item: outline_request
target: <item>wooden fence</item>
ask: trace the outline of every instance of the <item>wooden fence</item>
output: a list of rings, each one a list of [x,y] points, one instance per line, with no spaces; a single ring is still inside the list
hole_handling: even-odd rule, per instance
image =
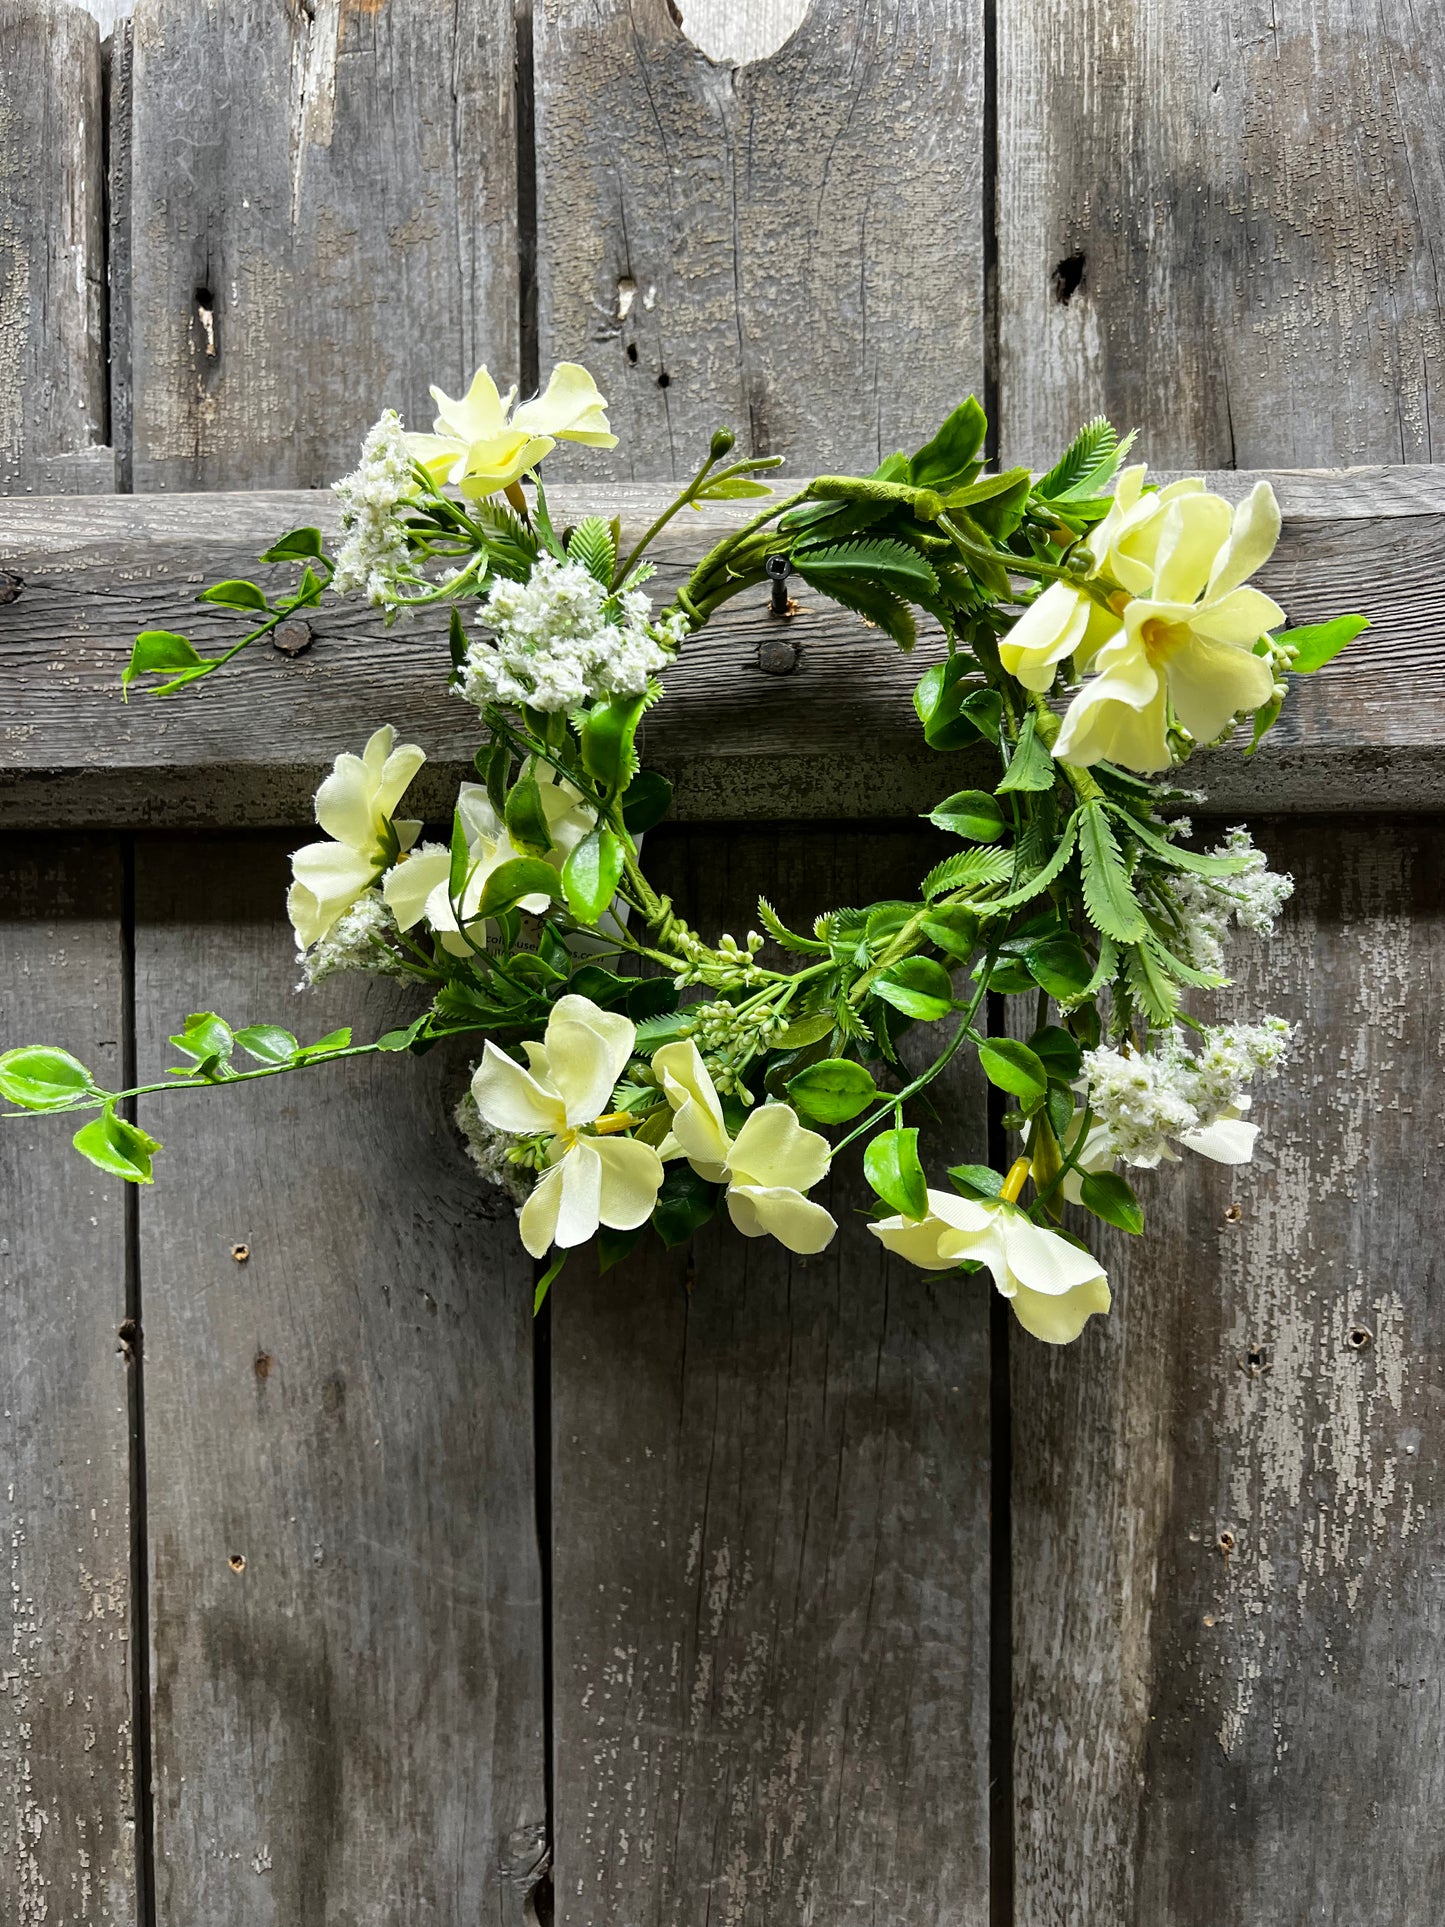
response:
[[[1444,1890],[1441,978],[1445,474],[1430,466],[1445,407],[1443,22],[1427,9],[1192,0],[536,0],[144,0],[112,29],[45,0],[0,0],[0,1041],[60,1040],[105,1072],[150,1074],[192,1003],[317,1033],[344,1016],[380,1027],[398,1007],[390,987],[296,992],[281,887],[319,769],[385,718],[433,751],[432,810],[469,751],[434,626],[386,636],[354,608],[321,611],[299,656],[267,650],[181,703],[119,705],[118,672],[138,625],[194,625],[195,586],[327,499],[286,497],[343,473],[382,404],[425,421],[427,382],[584,359],[610,399],[621,446],[585,470],[617,479],[634,516],[720,420],[802,469],[876,462],[973,387],[988,401],[1006,460],[1042,459],[1094,411],[1140,426],[1156,464],[1274,472],[1288,526],[1268,583],[1298,622],[1362,606],[1376,623],[1363,647],[1294,695],[1267,758],[1209,760],[1214,808],[1264,795],[1258,838],[1299,886],[1283,927],[1231,995],[1304,1024],[1298,1064],[1264,1099],[1262,1153],[1248,1169],[1178,1168],[1149,1184],[1153,1241],[1109,1252],[1116,1310],[1064,1353],[1023,1341],[986,1292],[887,1263],[835,1181],[838,1245],[810,1261],[717,1234],[564,1286],[538,1323],[509,1212],[474,1182],[449,1124],[464,1062],[380,1063],[144,1114],[167,1148],[154,1192],[122,1195],[41,1121],[0,1126],[0,1424],[10,1622],[0,1667],[0,1916],[19,1927],[516,1927],[1256,1927],[1257,1922],[1426,1927]],[[677,777],[681,822],[649,840],[649,860],[702,924],[745,928],[760,885],[787,915],[894,891],[927,857],[911,814],[951,779],[908,731],[910,671],[871,632],[816,610],[782,623],[750,607],[679,668],[648,753]],[[962,1075],[944,1099],[961,1157],[987,1149],[983,1091]]]

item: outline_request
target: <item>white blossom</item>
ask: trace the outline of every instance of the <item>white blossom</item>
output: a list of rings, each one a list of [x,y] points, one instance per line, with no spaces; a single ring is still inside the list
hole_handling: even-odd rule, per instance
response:
[[[371,888],[363,892],[308,950],[297,938],[305,978],[298,988],[311,987],[339,971],[356,970],[385,975],[407,975],[405,965],[389,941],[398,932],[396,923],[379,889]]]
[[[570,710],[588,698],[641,695],[651,675],[666,667],[687,629],[685,619],[675,616],[651,623],[649,598],[634,589],[614,598],[582,565],[542,555],[525,583],[495,580],[477,618],[491,632],[491,640],[474,642],[465,657],[460,684],[461,695],[480,708],[495,701],[547,711]]]
[[[1223,940],[1232,922],[1258,934],[1269,933],[1294,889],[1292,876],[1270,871],[1265,854],[1256,848],[1246,826],[1234,826],[1211,854],[1217,857],[1248,857],[1249,868],[1229,877],[1213,878],[1177,873],[1164,885],[1179,920],[1181,947],[1186,962],[1210,974],[1223,975],[1224,958]]]
[[[1269,1016],[1256,1025],[1214,1027],[1201,1032],[1193,1055],[1186,1049],[1177,1031],[1148,1053],[1103,1046],[1084,1054],[1082,1083],[1099,1134],[1090,1144],[1091,1169],[1104,1169],[1115,1156],[1133,1166],[1149,1168],[1178,1155],[1170,1148],[1171,1139],[1226,1163],[1248,1161],[1256,1127],[1240,1121],[1250,1102],[1243,1087],[1253,1078],[1275,1076],[1294,1036],[1294,1027],[1278,1016]]]
[[[375,607],[396,607],[403,582],[413,579],[402,511],[418,498],[418,484],[398,414],[388,409],[365,436],[359,468],[332,486],[341,504],[342,541],[331,586],[340,595],[361,594]]]
[[[484,1119],[469,1088],[456,1106],[454,1118],[464,1140],[467,1152],[483,1181],[503,1189],[520,1208],[534,1186],[536,1173],[527,1163],[512,1156],[528,1140],[493,1126]]]

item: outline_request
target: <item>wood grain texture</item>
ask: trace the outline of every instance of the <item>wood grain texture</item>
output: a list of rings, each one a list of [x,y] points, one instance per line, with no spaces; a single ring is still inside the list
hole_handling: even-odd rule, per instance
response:
[[[691,473],[714,427],[729,422],[748,448],[828,470],[860,463],[865,472],[897,446],[916,447],[966,391],[982,382],[982,8],[978,0],[815,0],[780,47],[776,21],[711,15],[710,51],[778,49],[751,64],[716,63],[687,38],[688,12],[661,0],[542,0],[536,11],[539,332],[542,364],[568,356],[596,372],[621,439],[610,472],[646,480]]]
[[[1010,460],[1035,460],[1097,410],[1143,430],[1156,460],[1245,467],[1335,460],[1421,462],[1441,458],[1434,418],[1445,418],[1445,336],[1438,263],[1445,217],[1445,163],[1433,131],[1442,109],[1444,30],[1437,7],[1374,7],[1361,0],[1223,0],[1212,6],[1152,0],[1121,9],[1102,0],[1022,0],[999,13],[999,237],[1002,439]]]
[[[123,1188],[75,1156],[62,1120],[20,1117],[0,1123],[0,1531],[5,1549],[5,1628],[0,1653],[0,1918],[16,1927],[137,1927],[132,1743],[128,1361],[118,1333],[127,1313]],[[28,1042],[63,1042],[109,1084],[121,1082],[123,1002],[120,856],[113,839],[11,839],[0,860],[0,1050]]]
[[[433,380],[452,392],[488,357],[505,375],[517,361],[516,145],[511,1],[327,0],[279,8],[262,0],[219,0],[199,13],[189,0],[141,0],[134,17],[132,224],[134,479],[139,490],[317,485],[353,467],[362,434],[386,405],[422,419]]]
[[[1190,1158],[1169,1174],[1138,1174],[1153,1233],[1128,1250],[1116,1235],[1108,1251],[1116,1309],[1065,1353],[1015,1345],[1015,1594],[1019,1927],[1106,1920],[1122,1927],[1252,1927],[1257,1921],[1420,1922],[1433,1918],[1445,1870],[1436,1813],[1443,1795],[1437,1653],[1445,1624],[1445,1407],[1441,1362],[1442,1130],[1440,1121],[1442,900],[1436,831],[1426,823],[1258,825],[1259,842],[1299,886],[1275,939],[1245,955],[1225,1011],[1278,1010],[1303,1027],[1286,1074],[1256,1100],[1262,1132],[1254,1165],[1233,1171]]]
[[[517,1927],[544,1837],[540,1590],[533,1487],[529,1265],[516,1240],[511,1211],[475,1179],[450,1121],[466,1065],[441,1053],[425,1060],[332,1068],[324,1081],[278,1078],[237,1094],[143,1101],[142,1119],[165,1144],[155,1190],[142,1200],[141,1258],[145,1305],[158,1927],[222,1920],[243,1927],[350,1921],[490,1922]],[[284,903],[284,849],[270,841],[142,843],[137,870],[137,1029],[143,1078],[173,1059],[164,1036],[199,1001],[240,1021],[279,1020],[309,1038],[344,1018],[369,1037],[415,997],[350,978],[301,997]]]
[[[332,602],[315,616],[313,645],[295,660],[258,646],[207,685],[175,699],[120,701],[119,678],[137,628],[175,627],[216,648],[240,633],[235,619],[194,604],[199,587],[230,572],[255,573],[254,555],[296,521],[333,522],[329,497],[293,494],[0,504],[0,565],[22,579],[18,598],[0,609],[0,705],[10,720],[0,741],[0,821],[227,824],[308,821],[317,776],[334,755],[391,719],[434,759],[418,786],[423,810],[442,814],[476,743],[476,716],[448,692],[445,624],[435,619],[387,631],[369,608]],[[1260,577],[1297,623],[1364,608],[1374,626],[1343,658],[1297,686],[1265,750],[1248,765],[1230,750],[1199,764],[1200,779],[1221,809],[1260,802],[1301,809],[1437,807],[1445,800],[1445,711],[1436,607],[1445,589],[1445,480],[1438,469],[1274,475],[1287,519],[1278,554]],[[645,755],[677,780],[679,812],[698,819],[907,815],[927,808],[969,769],[922,749],[910,694],[941,643],[925,635],[905,659],[879,633],[818,598],[792,619],[771,617],[762,591],[729,605],[668,675],[669,699],[647,719]],[[659,542],[659,600],[746,504],[690,517]],[[615,485],[606,492],[559,490],[557,514],[572,519],[606,499],[640,532],[666,497],[660,486]],[[785,675],[767,673],[759,647],[782,638],[796,646],[796,666]],[[1233,497],[1244,493],[1252,475],[1210,476]],[[860,733],[875,753],[859,759]]]
[[[106,432],[101,72],[97,25],[83,10],[51,0],[0,0],[0,492],[92,493],[114,486]]]
[[[937,1281],[888,1261],[857,1216],[865,1191],[854,1160],[832,1180],[831,1206],[842,1227],[831,1250],[808,1261],[715,1223],[672,1255],[653,1243],[600,1279],[580,1268],[557,1281],[552,1311],[557,1903],[558,1927],[667,1927],[712,1919],[746,1927],[974,1926],[987,1912],[988,1554],[987,1299],[975,1281]],[[912,831],[843,839],[822,829],[657,834],[648,864],[705,931],[746,928],[760,887],[791,917],[891,894],[929,859]],[[965,1079],[941,1101],[958,1156],[982,1155],[982,1093]]]

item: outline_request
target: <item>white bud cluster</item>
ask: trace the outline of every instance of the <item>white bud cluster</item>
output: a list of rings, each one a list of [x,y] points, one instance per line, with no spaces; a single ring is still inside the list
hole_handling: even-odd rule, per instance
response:
[[[1144,1053],[1104,1046],[1083,1055],[1083,1085],[1096,1122],[1107,1135],[1109,1148],[1128,1164],[1149,1168],[1170,1154],[1167,1141],[1181,1139],[1241,1110],[1245,1085],[1255,1076],[1274,1077],[1295,1033],[1285,1019],[1270,1015],[1257,1025],[1216,1027],[1201,1033],[1195,1054],[1187,1052],[1177,1030],[1159,1047]]]
[[[305,989],[340,971],[363,971],[381,975],[406,976],[407,968],[390,941],[399,934],[396,922],[379,889],[373,888],[364,891],[309,950],[300,948],[304,978],[297,988]]]
[[[581,565],[542,555],[525,583],[495,581],[476,619],[493,634],[491,640],[470,645],[463,664],[459,693],[479,708],[494,701],[550,712],[570,710],[589,698],[642,695],[651,676],[667,666],[688,629],[685,619],[676,615],[652,623],[650,599],[635,589],[614,597]]]
[[[365,436],[359,468],[332,486],[341,504],[342,540],[331,585],[337,594],[361,594],[375,607],[396,608],[403,582],[413,578],[401,511],[417,499],[418,485],[398,414],[388,409]]]
[[[1250,867],[1234,875],[1215,879],[1185,873],[1172,875],[1165,886],[1178,917],[1185,962],[1212,975],[1224,975],[1224,939],[1232,922],[1261,935],[1270,932],[1295,887],[1291,875],[1271,872],[1265,854],[1254,845],[1247,827],[1235,826],[1211,854],[1218,857],[1248,857]]]
[[[670,941],[688,961],[675,978],[678,989],[697,984],[717,987],[762,983],[766,973],[756,960],[765,943],[764,937],[756,931],[749,931],[743,946],[729,933],[724,933],[714,946],[709,946],[694,932],[678,921],[673,927]]]
[[[464,1141],[467,1152],[483,1181],[503,1189],[519,1207],[525,1201],[533,1187],[535,1176],[529,1141],[495,1127],[482,1117],[469,1087],[455,1108],[454,1119]]]
[[[753,1096],[741,1078],[740,1067],[755,1056],[767,1051],[786,1027],[787,1017],[764,1005],[742,1011],[727,1000],[719,999],[690,1008],[687,1032],[708,1065],[718,1091],[738,1096],[744,1103],[752,1104]]]

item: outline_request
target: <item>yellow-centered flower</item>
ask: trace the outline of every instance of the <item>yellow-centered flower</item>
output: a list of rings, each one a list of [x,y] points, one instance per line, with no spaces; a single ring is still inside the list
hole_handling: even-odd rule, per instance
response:
[[[451,483],[469,498],[482,498],[507,489],[540,464],[561,438],[604,449],[616,446],[617,438],[610,432],[604,400],[589,372],[578,364],[564,361],[555,367],[543,394],[514,409],[515,387],[503,399],[485,366],[478,370],[465,396],[454,400],[435,387],[430,391],[438,410],[433,434],[408,434],[406,440],[409,452],[436,484]]]
[[[302,948],[313,946],[402,853],[410,849],[420,832],[420,822],[393,820],[392,813],[426,756],[416,744],[395,745],[395,731],[389,724],[374,732],[361,756],[343,752],[319,788],[314,802],[317,822],[331,840],[305,846],[292,854],[293,882],[286,901],[290,918]]]

